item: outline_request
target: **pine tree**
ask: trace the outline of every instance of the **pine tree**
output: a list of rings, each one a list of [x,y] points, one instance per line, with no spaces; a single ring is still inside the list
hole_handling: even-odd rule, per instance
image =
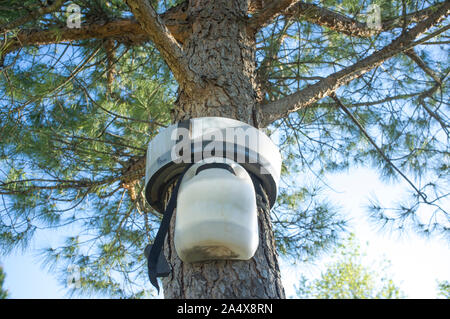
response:
[[[372,264],[368,265],[365,259],[365,254],[356,240],[355,236],[352,233],[334,252],[331,257],[331,261],[326,267],[319,277],[311,280],[302,275],[297,293],[300,298],[317,299],[396,299],[406,297],[401,290],[387,274],[389,265],[389,260],[381,260],[380,265],[376,264]]]
[[[6,253],[27,245],[35,233],[43,229],[59,229],[67,236],[65,245],[49,248],[42,252],[48,265],[55,267],[65,281],[68,267],[77,266],[81,277],[81,287],[73,292],[97,292],[120,297],[142,297],[149,293],[143,249],[154,238],[161,216],[146,204],[143,196],[146,146],[163,127],[184,119],[206,116],[219,116],[237,119],[278,136],[283,159],[283,180],[277,205],[272,212],[260,211],[260,246],[254,258],[247,262],[214,262],[197,265],[184,264],[172,253],[173,275],[163,281],[165,298],[218,297],[284,298],[278,263],[278,254],[298,259],[309,258],[337,243],[345,226],[345,219],[334,204],[327,201],[323,178],[324,174],[364,164],[375,166],[384,177],[396,179],[411,189],[411,197],[399,200],[398,207],[387,209],[382,201],[372,203],[371,215],[383,223],[401,228],[412,227],[425,234],[438,233],[448,236],[448,213],[445,208],[448,166],[448,62],[447,19],[450,1],[405,1],[377,0],[372,3],[355,0],[305,2],[301,1],[217,0],[156,1],[152,0],[103,1],[89,0],[60,1],[0,0],[1,57],[0,82],[0,192],[1,198],[0,248]],[[429,208],[431,217],[424,218],[419,212],[424,206]],[[173,236],[169,233],[167,250]]]

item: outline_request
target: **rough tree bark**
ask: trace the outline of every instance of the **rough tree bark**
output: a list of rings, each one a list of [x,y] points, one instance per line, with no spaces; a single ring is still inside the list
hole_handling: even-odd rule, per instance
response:
[[[246,26],[247,5],[246,1],[210,1],[200,0],[191,2],[188,13],[192,19],[192,33],[184,42],[183,48],[189,68],[199,75],[195,90],[180,86],[176,110],[174,114],[174,121],[203,116],[219,116],[233,118],[258,127],[257,120],[254,116],[254,108],[257,103],[255,72],[255,40],[254,33],[248,33]],[[190,264],[183,263],[176,254],[174,249],[173,236],[175,215],[165,249],[165,253],[173,268],[172,274],[163,280],[164,294],[166,298],[284,298],[285,296],[281,281],[276,249],[270,219],[270,210],[266,205],[265,209],[259,209],[259,222],[260,240],[259,247],[254,257],[248,261],[212,261],[204,263]]]

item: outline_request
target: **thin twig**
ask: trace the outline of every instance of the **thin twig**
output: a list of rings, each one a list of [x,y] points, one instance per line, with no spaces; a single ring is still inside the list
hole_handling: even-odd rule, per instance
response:
[[[344,113],[348,115],[355,124],[360,130],[370,143],[374,146],[377,151],[389,165],[391,165],[393,169],[403,177],[417,193],[421,197],[425,203],[428,203],[426,195],[422,192],[406,177],[401,170],[396,167],[396,166],[385,154],[378,146],[359,122],[348,109],[347,107],[343,105],[339,98],[333,93],[330,96],[344,112]]]

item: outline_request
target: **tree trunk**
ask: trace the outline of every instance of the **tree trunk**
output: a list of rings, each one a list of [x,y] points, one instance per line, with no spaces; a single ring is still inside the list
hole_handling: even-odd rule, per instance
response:
[[[218,116],[232,118],[245,122],[257,127],[259,121],[254,110],[257,102],[255,63],[255,37],[246,29],[247,1],[237,0],[232,1],[226,0],[215,1],[195,0],[188,3],[188,16],[192,17],[192,32],[182,45],[188,59],[189,69],[196,73],[201,81],[195,88],[185,85],[180,85],[176,111],[173,117],[175,122],[185,119],[207,116]],[[175,212],[165,246],[165,254],[173,269],[172,274],[163,280],[163,285],[165,298],[284,298],[285,296],[281,281],[276,249],[270,218],[270,209],[262,198],[258,198],[259,206],[258,213],[260,241],[255,256],[248,261],[214,261],[192,264],[184,263],[176,256],[173,239],[174,225],[176,216]]]

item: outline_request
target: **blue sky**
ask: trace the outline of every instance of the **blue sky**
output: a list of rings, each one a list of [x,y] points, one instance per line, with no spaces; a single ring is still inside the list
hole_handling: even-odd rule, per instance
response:
[[[375,171],[364,168],[358,168],[345,173],[329,175],[327,181],[336,192],[330,192],[331,199],[342,205],[342,211],[346,213],[350,219],[350,231],[354,232],[362,247],[368,242],[368,247],[363,249],[367,254],[366,261],[369,265],[384,258],[391,261],[389,274],[405,293],[408,298],[437,298],[437,285],[436,280],[450,280],[450,245],[442,240],[419,237],[413,233],[380,232],[375,224],[368,222],[364,207],[368,199],[375,195],[387,202],[397,200],[407,188],[401,181],[394,184],[388,184],[380,181]],[[64,283],[59,283],[56,277],[41,266],[42,261],[36,253],[35,249],[46,246],[58,239],[53,230],[38,235],[32,244],[29,250],[24,253],[17,252],[8,256],[2,256],[1,260],[6,274],[5,287],[9,290],[10,298],[68,298],[67,290]],[[282,278],[288,297],[295,297],[295,287],[301,274],[311,278],[319,276],[325,265],[330,260],[325,256],[309,264],[292,265],[281,260]]]

